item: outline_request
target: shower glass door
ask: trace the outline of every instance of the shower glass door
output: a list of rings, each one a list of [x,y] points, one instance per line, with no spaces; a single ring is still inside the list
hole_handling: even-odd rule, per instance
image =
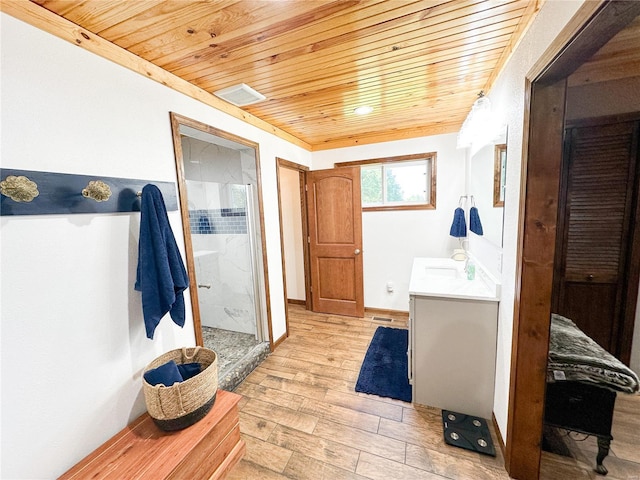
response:
[[[251,186],[234,184],[224,184],[186,179],[190,203],[195,207],[189,211],[200,311],[201,326],[248,334],[257,339],[257,318],[253,244],[250,233],[251,214],[247,210],[247,192]]]

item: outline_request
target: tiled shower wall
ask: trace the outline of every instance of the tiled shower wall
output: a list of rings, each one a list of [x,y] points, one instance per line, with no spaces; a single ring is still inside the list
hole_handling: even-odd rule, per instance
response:
[[[188,190],[189,218],[198,292],[201,321],[203,325],[238,332],[256,334],[256,316],[250,239],[248,233],[245,189],[248,184],[256,185],[255,155],[189,137],[182,137],[184,157],[185,179]]]
[[[223,208],[221,209],[199,209],[189,211],[189,218],[191,233],[207,235],[210,234],[247,234],[246,213],[246,209],[242,208]]]
[[[248,235],[228,234],[192,234],[196,275],[199,287],[198,292],[201,320],[203,325],[238,332],[256,334],[256,313],[254,307],[254,292],[250,258],[248,254],[250,248]]]

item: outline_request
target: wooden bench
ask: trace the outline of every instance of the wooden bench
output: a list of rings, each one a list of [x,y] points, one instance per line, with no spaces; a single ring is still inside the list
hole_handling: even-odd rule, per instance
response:
[[[61,476],[61,480],[78,479],[107,480],[129,480],[192,479],[215,480],[224,478],[228,472],[243,456],[246,447],[240,437],[238,405],[241,396],[230,392],[219,390],[213,407],[206,417],[186,429],[174,432],[166,432],[159,429],[147,413],[141,416]]]

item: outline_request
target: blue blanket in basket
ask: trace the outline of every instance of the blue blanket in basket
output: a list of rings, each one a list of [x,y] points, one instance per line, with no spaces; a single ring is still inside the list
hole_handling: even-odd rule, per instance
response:
[[[149,370],[144,373],[144,379],[152,386],[158,385],[171,386],[175,383],[187,380],[200,373],[202,366],[201,364],[196,362],[183,364],[178,364],[173,360],[170,361],[154,369]]]
[[[183,381],[183,378],[178,368],[178,366],[174,360],[170,360],[170,361],[154,369],[149,370],[144,373],[144,378],[149,384],[154,386],[157,385],[171,386],[175,383]]]

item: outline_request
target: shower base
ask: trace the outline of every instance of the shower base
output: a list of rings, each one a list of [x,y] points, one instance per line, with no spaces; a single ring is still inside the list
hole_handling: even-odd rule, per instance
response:
[[[202,326],[203,342],[205,347],[216,352],[218,358],[219,388],[228,391],[232,391],[270,354],[269,342],[258,342],[253,334],[249,334],[204,326]]]

